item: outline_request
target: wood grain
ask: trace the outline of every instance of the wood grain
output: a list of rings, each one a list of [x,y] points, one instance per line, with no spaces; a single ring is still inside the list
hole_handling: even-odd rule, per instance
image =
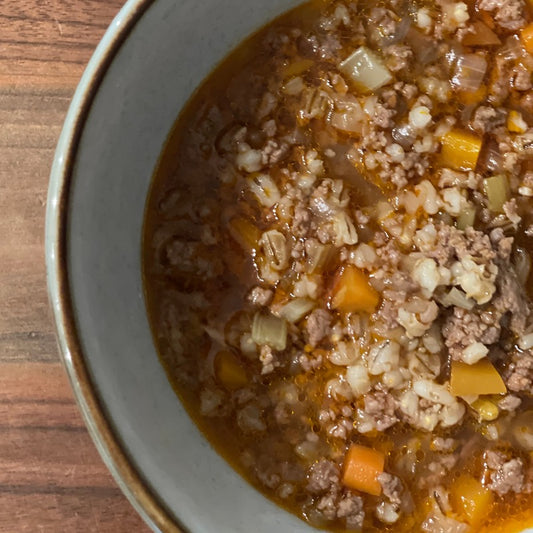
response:
[[[0,533],[70,532],[97,533],[148,532],[147,528],[116,486],[94,447],[75,404],[65,373],[59,361],[47,298],[44,261],[44,222],[48,177],[55,147],[72,94],[96,45],[123,2],[118,0],[1,0],[0,8]]]

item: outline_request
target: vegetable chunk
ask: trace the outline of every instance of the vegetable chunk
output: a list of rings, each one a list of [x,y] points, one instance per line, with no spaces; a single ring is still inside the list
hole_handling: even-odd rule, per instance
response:
[[[376,450],[364,446],[353,444],[349,449],[346,455],[344,463],[343,484],[349,488],[377,496],[381,494],[382,488],[377,478],[379,474],[383,472],[385,460],[384,454]]]
[[[387,84],[393,79],[391,74],[379,56],[371,50],[364,46],[361,46],[339,65],[339,69],[351,79],[356,84],[357,88],[363,91],[374,91]]]
[[[455,512],[466,519],[471,526],[476,527],[482,523],[490,511],[490,508],[493,502],[493,494],[489,489],[484,487],[481,482],[471,476],[465,475],[458,478],[451,487],[450,494],[450,502]]]
[[[259,312],[255,314],[252,327],[252,339],[259,345],[267,345],[277,350],[285,350],[287,343],[287,323],[282,319],[270,314],[266,314]]]
[[[497,175],[483,180],[483,187],[488,200],[488,206],[491,211],[502,213],[503,211],[503,205],[509,200],[510,194],[510,189],[508,180],[505,175]]]
[[[235,390],[243,387],[249,382],[245,371],[238,359],[235,355],[228,351],[221,351],[216,355],[215,362],[215,371],[217,378],[226,389],[231,390]]]
[[[486,358],[472,365],[457,361],[453,361],[451,367],[451,379],[450,381],[451,393],[456,396],[480,395],[489,394],[503,394],[507,392],[506,386],[498,372],[489,360]]]
[[[475,170],[483,141],[477,136],[464,131],[455,129],[450,131],[442,137],[442,146],[441,157],[443,165],[456,170]]]
[[[332,307],[346,313],[351,312],[365,312],[370,313],[374,312],[379,302],[379,295],[370,284],[367,276],[363,272],[353,265],[348,265],[339,272],[334,288],[331,303]]]

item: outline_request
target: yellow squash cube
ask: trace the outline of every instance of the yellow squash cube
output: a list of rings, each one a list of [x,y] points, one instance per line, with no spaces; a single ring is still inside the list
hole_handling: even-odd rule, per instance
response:
[[[482,142],[481,138],[471,133],[465,131],[454,129],[443,136],[441,140],[442,145],[441,156],[441,161],[444,166],[457,170],[474,170],[481,150]]]
[[[482,395],[493,394],[503,394],[507,392],[506,385],[498,372],[489,360],[485,358],[472,365],[457,361],[453,361],[451,367],[451,374],[450,385],[451,393],[456,396]]]
[[[374,312],[379,302],[379,296],[376,290],[370,284],[367,275],[362,271],[353,265],[347,265],[341,269],[337,276],[335,284],[332,293],[331,306],[336,309],[342,312],[365,312],[370,313]]]

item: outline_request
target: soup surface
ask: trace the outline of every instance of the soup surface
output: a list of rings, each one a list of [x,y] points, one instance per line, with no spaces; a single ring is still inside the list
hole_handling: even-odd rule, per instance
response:
[[[530,275],[533,246],[533,6],[523,0],[421,1],[405,0],[311,2],[283,16],[243,44],[203,84],[178,121],[163,154],[148,203],[144,239],[144,274],[149,313],[160,357],[175,388],[191,415],[220,453],[265,495],[316,527],[338,531],[446,532],[515,531],[533,523],[533,322]]]

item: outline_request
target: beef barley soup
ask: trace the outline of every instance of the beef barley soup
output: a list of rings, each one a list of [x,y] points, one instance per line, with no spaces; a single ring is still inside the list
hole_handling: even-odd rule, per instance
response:
[[[407,0],[313,1],[277,19],[238,48],[202,85],[178,120],[160,160],[148,202],[144,238],[144,275],[149,314],[160,358],[175,389],[199,427],[233,467],[268,497],[314,526],[333,531],[460,533],[497,531],[514,532],[533,524],[533,317],[531,263],[533,248],[533,5],[525,0]]]

